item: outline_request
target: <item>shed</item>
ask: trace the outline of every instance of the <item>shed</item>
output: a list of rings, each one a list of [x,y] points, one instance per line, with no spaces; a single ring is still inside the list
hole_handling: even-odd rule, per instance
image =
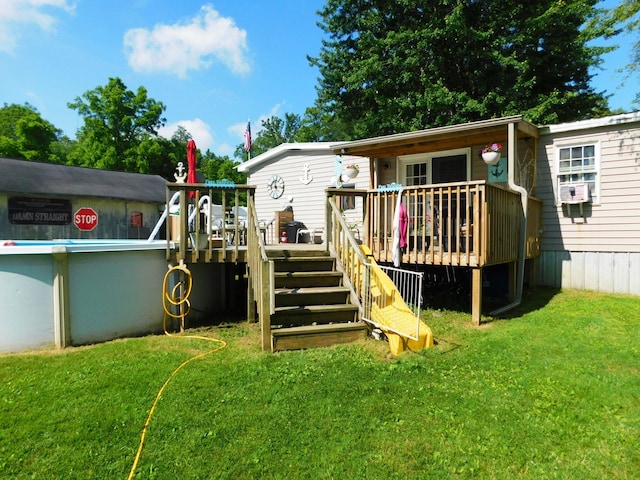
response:
[[[107,239],[146,238],[158,220],[166,201],[166,180],[160,176],[112,171],[5,158],[0,158],[0,238],[10,239],[99,238]],[[74,215],[81,208],[91,208],[98,216],[97,225],[90,230],[82,230],[74,223]]]

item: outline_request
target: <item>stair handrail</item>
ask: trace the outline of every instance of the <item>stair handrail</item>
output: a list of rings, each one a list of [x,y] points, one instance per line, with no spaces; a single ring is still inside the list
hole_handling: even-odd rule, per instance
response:
[[[356,239],[341,211],[332,192],[328,191],[327,203],[328,207],[328,220],[327,224],[328,232],[329,251],[336,256],[337,262],[345,277],[345,284],[352,292],[352,303],[357,304],[360,312],[360,318],[377,327],[383,327],[385,331],[389,331],[409,339],[418,340],[420,333],[420,300],[415,301],[418,305],[415,312],[410,312],[415,318],[415,333],[410,333],[396,328],[386,323],[375,322],[371,315],[373,303],[370,293],[371,287],[375,285],[380,286],[386,278],[393,286],[402,300],[402,295],[384,269],[390,269],[405,273],[415,274],[415,272],[389,267],[381,267],[374,261],[369,247],[362,248]],[[421,289],[416,297],[421,300]],[[422,273],[418,285],[422,284]]]
[[[327,234],[328,249],[336,258],[338,264],[345,276],[345,284],[351,291],[352,302],[359,307],[361,317],[364,313],[363,299],[367,286],[366,273],[369,267],[369,263],[353,233],[342,214],[340,207],[336,203],[335,197],[329,195],[327,199],[329,218],[329,226]]]
[[[271,315],[275,313],[275,297],[274,290],[275,276],[274,262],[268,258],[265,244],[256,212],[255,203],[253,195],[249,195],[247,199],[248,208],[247,237],[249,277],[250,281],[249,290],[249,300],[248,317],[250,321],[256,318],[256,313],[252,310],[255,304],[261,329],[262,345],[263,350],[271,351]]]

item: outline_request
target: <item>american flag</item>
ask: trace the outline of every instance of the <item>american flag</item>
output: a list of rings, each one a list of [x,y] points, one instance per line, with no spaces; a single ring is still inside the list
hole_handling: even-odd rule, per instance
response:
[[[245,151],[249,152],[251,150],[252,144],[251,133],[250,122],[248,122],[244,133],[244,147]]]

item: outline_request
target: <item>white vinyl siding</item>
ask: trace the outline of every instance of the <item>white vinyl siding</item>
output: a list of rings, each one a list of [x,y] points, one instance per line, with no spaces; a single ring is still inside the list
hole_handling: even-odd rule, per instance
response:
[[[334,165],[335,156],[328,147],[324,147],[320,144],[317,149],[306,148],[302,150],[292,148],[258,165],[248,172],[247,184],[256,186],[255,199],[258,220],[271,221],[277,212],[290,205],[294,214],[294,221],[300,221],[309,229],[325,227],[326,196],[325,189],[333,185],[332,182],[335,178]],[[343,156],[343,164],[359,164],[359,175],[348,184],[360,189],[367,189],[369,185],[369,159],[360,157]],[[267,186],[271,177],[277,174],[284,180],[284,193],[280,198],[274,199],[270,196]],[[349,210],[344,214],[352,223],[361,222],[362,214],[362,201],[357,201],[355,210]],[[309,183],[304,182],[312,177]]]

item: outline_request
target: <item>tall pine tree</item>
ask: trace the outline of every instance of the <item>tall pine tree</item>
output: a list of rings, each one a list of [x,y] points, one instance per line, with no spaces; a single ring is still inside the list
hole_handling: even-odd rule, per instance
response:
[[[311,64],[318,67],[321,75],[316,106],[320,113],[346,128],[343,137],[360,138],[522,113],[530,121],[541,124],[577,120],[607,113],[606,98],[590,86],[590,68],[598,64],[605,49],[588,43],[602,34],[594,27],[585,27],[586,22],[594,15],[596,0],[541,0],[534,2],[511,0],[329,0],[320,13],[320,25],[328,35],[318,57],[309,59]]]

